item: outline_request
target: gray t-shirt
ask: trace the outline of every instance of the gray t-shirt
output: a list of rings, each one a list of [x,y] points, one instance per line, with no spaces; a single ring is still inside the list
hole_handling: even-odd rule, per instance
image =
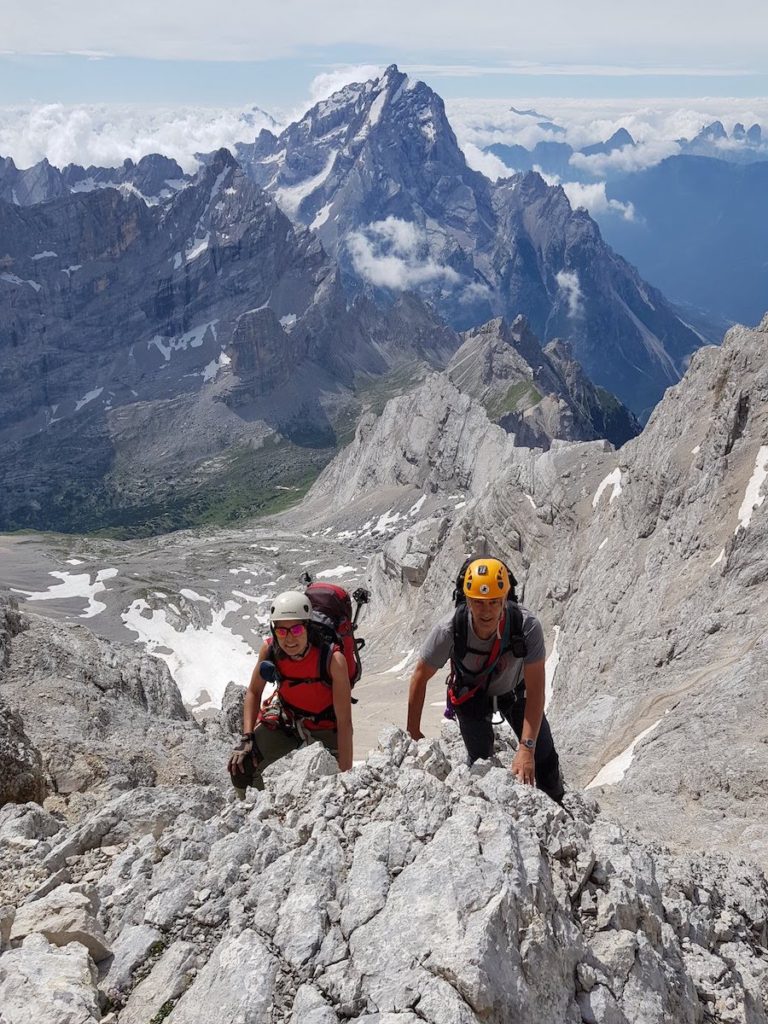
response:
[[[488,690],[488,696],[501,696],[514,690],[523,677],[523,665],[543,660],[546,655],[543,631],[539,620],[528,610],[520,606],[523,617],[523,634],[526,641],[528,653],[525,659],[515,658],[510,651],[505,653],[500,660]],[[433,627],[420,652],[420,657],[433,668],[440,669],[449,661],[453,648],[453,611]],[[494,637],[482,641],[473,631],[471,613],[468,617],[468,630],[467,647],[482,652],[478,654],[467,652],[463,663],[469,671],[481,670],[494,643]]]

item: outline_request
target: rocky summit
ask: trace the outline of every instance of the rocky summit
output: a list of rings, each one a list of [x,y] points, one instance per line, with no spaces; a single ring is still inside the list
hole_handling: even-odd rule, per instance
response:
[[[499,315],[511,320],[522,313],[543,342],[564,337],[590,379],[618,396],[637,415],[646,416],[668,386],[678,381],[689,355],[701,345],[701,338],[677,316],[662,294],[642,280],[635,270],[605,244],[596,225],[584,209],[573,210],[562,188],[548,186],[538,173],[518,174],[494,184],[469,167],[448,121],[442,99],[422,82],[410,79],[393,65],[378,79],[348,86],[318,104],[278,136],[264,129],[253,145],[239,145],[237,154],[250,176],[272,194],[292,221],[312,228],[351,278],[385,290],[415,289],[428,296],[456,328],[467,329]]]

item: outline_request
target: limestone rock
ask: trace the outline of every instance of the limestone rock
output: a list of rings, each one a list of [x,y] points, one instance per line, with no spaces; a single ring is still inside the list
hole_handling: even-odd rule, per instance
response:
[[[95,984],[95,970],[86,948],[75,941],[62,949],[49,943],[43,935],[29,935],[20,948],[7,951],[0,958],[0,1019],[9,1024],[87,1024],[99,1021],[101,1016]]]
[[[10,941],[12,945],[20,943],[26,936],[35,933],[43,934],[48,941],[57,946],[64,946],[73,942],[79,943],[86,948],[95,962],[103,961],[111,952],[101,926],[95,915],[97,910],[92,899],[68,884],[62,884],[47,895],[18,909],[11,928]]]
[[[41,754],[25,732],[21,715],[9,707],[4,701],[0,700],[0,807],[10,803],[25,803],[30,800],[42,803],[46,793],[46,787]]]

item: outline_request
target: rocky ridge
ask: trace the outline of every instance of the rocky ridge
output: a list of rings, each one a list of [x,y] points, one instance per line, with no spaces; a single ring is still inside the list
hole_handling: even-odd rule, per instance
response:
[[[48,794],[63,807],[72,802],[72,813],[107,794],[149,785],[182,781],[209,783],[220,778],[228,750],[229,730],[221,732],[214,722],[207,728],[195,720],[185,706],[165,662],[98,638],[83,625],[55,622],[35,614],[19,615],[14,603],[0,598],[0,613],[15,629],[4,666],[0,665],[0,728],[7,735],[17,734],[11,758],[7,739],[0,742],[3,802],[41,800]]]
[[[693,861],[648,848],[596,814],[594,805],[575,795],[560,809],[539,792],[517,785],[509,771],[510,745],[502,739],[495,762],[465,767],[454,725],[440,739],[415,743],[397,729],[387,730],[369,759],[340,776],[330,755],[310,746],[269,772],[267,791],[245,804],[229,802],[214,786],[144,787],[118,796],[73,826],[34,805],[11,805],[0,811],[0,848],[17,862],[3,914],[0,1002],[7,1024],[70,1024],[104,1020],[127,1024],[165,1019],[176,1023],[218,1019],[294,1024],[417,1024],[510,1024],[514,1020],[649,1024],[669,1021],[759,1024],[766,1020],[768,965],[765,952],[768,897],[765,880],[740,863],[711,854]]]
[[[112,188],[137,196],[150,205],[166,202],[191,181],[191,175],[186,175],[176,161],[159,154],[150,154],[135,162],[127,158],[121,167],[82,167],[71,163],[60,170],[45,159],[28,168],[17,168],[12,158],[0,157],[0,200],[18,206],[31,206],[57,199],[69,194],[87,192],[103,188]]]
[[[547,449],[552,439],[565,440],[593,440],[605,438],[618,448],[642,429],[634,416],[611,395],[590,383],[564,342],[555,340],[542,349],[524,317],[520,316],[510,325],[500,318],[464,333],[464,342],[451,359],[446,369],[448,376],[458,388],[481,401],[491,419],[515,435],[517,445]]]

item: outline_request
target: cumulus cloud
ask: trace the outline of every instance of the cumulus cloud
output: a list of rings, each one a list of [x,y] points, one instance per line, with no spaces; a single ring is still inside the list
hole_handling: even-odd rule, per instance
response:
[[[460,282],[460,276],[451,268],[439,264],[429,255],[425,231],[414,223],[390,216],[386,220],[371,223],[363,230],[351,233],[347,240],[347,244],[355,271],[372,285],[398,290],[404,290],[431,283],[453,286]]]
[[[572,319],[580,316],[583,312],[583,297],[577,272],[564,270],[557,273],[556,280],[559,288],[566,298],[568,305],[568,314]]]
[[[103,166],[119,166],[128,156],[135,161],[152,152],[159,152],[177,160],[185,171],[192,172],[197,168],[196,152],[209,152],[223,146],[232,149],[238,141],[252,141],[262,128],[275,128],[270,116],[257,108],[242,109],[182,107],[149,109],[143,106],[67,106],[59,104],[46,104],[32,107],[0,108],[0,155],[12,157],[19,168],[28,167],[46,157],[54,166],[62,167],[69,163]]]
[[[587,155],[577,152],[570,157],[569,162],[574,167],[595,177],[605,177],[612,173],[627,173],[650,168],[668,157],[679,153],[682,149],[677,141],[658,139],[635,146],[628,145],[604,154]]]
[[[635,221],[635,210],[632,202],[624,203],[607,197],[605,181],[592,184],[583,184],[575,182],[563,182],[562,187],[574,209],[581,208],[585,209],[593,216],[610,213],[616,213],[620,215],[626,220]]]
[[[481,149],[496,143],[511,145],[517,144],[531,150],[540,141],[566,142],[575,149],[606,140],[620,128],[625,128],[639,145],[613,152],[609,158],[586,158],[585,170],[601,177],[605,172],[639,169],[656,163],[677,151],[677,139],[694,137],[702,127],[716,120],[721,120],[729,132],[735,122],[768,124],[768,98],[704,98],[693,101],[687,98],[643,99],[589,99],[516,97],[514,104],[518,110],[533,109],[543,116],[526,116],[511,110],[509,100],[483,99],[446,99],[447,114],[462,147],[469,143]]]
[[[516,173],[513,169],[509,168],[502,160],[493,154],[484,152],[472,143],[466,142],[463,147],[463,152],[469,166],[473,169],[483,174],[492,181],[512,176]]]

